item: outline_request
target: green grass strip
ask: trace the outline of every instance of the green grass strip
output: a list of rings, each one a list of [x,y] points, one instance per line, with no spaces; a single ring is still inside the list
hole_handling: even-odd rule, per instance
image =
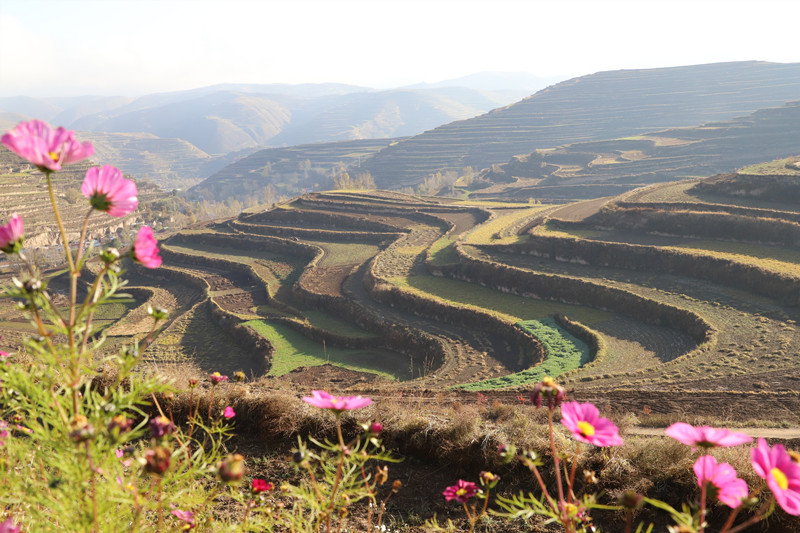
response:
[[[521,321],[517,325],[538,338],[547,349],[548,356],[541,364],[523,371],[505,376],[459,386],[457,388],[470,391],[488,390],[534,384],[546,376],[555,377],[585,365],[593,359],[589,346],[556,323],[552,317],[538,320]]]
[[[272,365],[269,375],[280,376],[288,373],[300,367],[319,366],[328,363],[357,371],[374,373],[389,379],[405,380],[410,378],[409,359],[402,355],[384,350],[370,349],[347,349],[329,346],[325,347],[320,343],[309,339],[287,326],[262,320],[252,320],[245,323],[267,339],[275,348]]]
[[[311,325],[328,332],[342,336],[352,338],[377,338],[378,336],[351,323],[334,317],[328,313],[320,311],[309,310],[303,312]]]
[[[613,317],[611,313],[583,306],[549,301],[513,295],[467,282],[431,276],[410,276],[402,280],[392,279],[397,285],[432,295],[456,304],[478,308],[486,311],[499,313],[513,321],[541,319],[560,313],[568,316],[584,324],[592,324],[606,321]]]

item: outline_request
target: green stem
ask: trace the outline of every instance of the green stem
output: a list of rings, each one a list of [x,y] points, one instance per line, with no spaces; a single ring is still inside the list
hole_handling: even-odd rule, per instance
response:
[[[336,412],[336,424],[340,447],[340,458],[337,467],[336,478],[335,476],[334,484],[332,488],[330,501],[328,507],[329,510],[327,518],[327,531],[330,532],[330,512],[334,509],[335,503],[335,498],[342,476],[343,466],[345,459],[345,450],[346,450],[341,429],[340,412]]]
[[[56,202],[55,196],[52,185],[51,177],[52,171],[46,170],[48,171],[43,171],[46,177],[49,195],[54,214],[65,249],[65,253],[70,271],[74,271],[74,263],[68,241],[67,236]]]
[[[554,462],[554,468],[556,476],[559,498],[558,502],[560,507],[557,512],[566,525],[566,510],[564,506],[565,501],[560,470],[560,460],[555,445],[553,421],[553,409],[548,409],[548,413],[549,435],[551,451]]]
[[[85,240],[88,227],[88,222],[91,215],[93,211],[93,208],[90,208],[87,214],[84,219],[81,230],[77,253],[75,259],[76,265],[80,264],[82,256],[84,242]]]
[[[105,265],[102,271],[97,276],[82,306],[78,316],[82,315],[86,308],[90,306],[86,321],[86,325],[79,353],[82,356],[85,352],[90,334],[94,311],[94,303],[95,305],[99,296],[98,288],[101,280],[108,270],[110,265]]]
[[[727,531],[727,533],[737,533],[740,531],[742,531],[751,525],[760,521],[763,517],[763,515],[772,503],[774,498],[775,497],[770,497],[759,509],[754,516],[745,522],[734,528]]]
[[[551,496],[544,483],[540,473],[539,474],[538,469],[535,465],[531,465],[531,469],[534,474],[541,489],[552,509],[557,512],[557,504]]]

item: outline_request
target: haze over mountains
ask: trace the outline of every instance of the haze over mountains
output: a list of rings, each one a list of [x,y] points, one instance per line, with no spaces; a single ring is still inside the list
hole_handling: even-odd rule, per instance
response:
[[[77,130],[96,142],[98,162],[113,163],[137,177],[146,177],[166,188],[187,187],[209,177],[193,191],[218,199],[259,191],[271,184],[287,197],[308,189],[332,187],[334,174],[346,168],[353,173],[369,172],[379,188],[412,189],[437,172],[459,171],[468,166],[476,171],[510,161],[514,156],[580,143],[608,140],[748,116],[761,109],[779,107],[800,99],[800,63],[784,64],[750,61],[653,69],[600,72],[564,81],[537,91],[523,87],[547,83],[528,76],[488,73],[443,82],[382,91],[341,84],[274,85],[225,84],[186,91],[148,95],[139,98],[95,97],[33,99],[22,97],[0,99],[0,126],[8,128],[21,119],[36,117]],[[723,139],[715,139],[715,167],[727,172],[742,162]],[[781,147],[800,146],[800,136],[791,123],[783,126]],[[737,154],[761,160],[790,153],[762,154],[755,149]],[[351,146],[346,142],[376,139],[382,142]],[[547,175],[551,182],[564,176]],[[598,181],[617,179],[607,175]],[[638,182],[629,176],[628,185]]]
[[[708,122],[748,117],[760,109],[780,107],[800,99],[800,64],[780,64],[760,62],[740,62],[657,69],[602,72],[558,83],[521,101],[474,118],[452,122],[407,139],[399,139],[369,156],[339,160],[354,172],[370,172],[379,188],[413,188],[438,171],[460,171],[469,165],[476,171],[540,149],[555,149],[563,145],[628,137],[675,127],[696,127]],[[746,130],[741,124],[705,146],[709,153],[697,153],[698,147],[684,148],[680,164],[649,148],[652,142],[640,141],[649,160],[637,164],[598,167],[590,164],[599,154],[574,154],[570,152],[591,150],[578,146],[565,155],[553,154],[551,161],[574,159],[579,167],[584,164],[581,187],[567,191],[563,186],[572,186],[558,166],[536,170],[526,168],[520,177],[548,179],[531,191],[532,183],[525,183],[525,190],[509,186],[503,195],[513,198],[545,197],[549,200],[590,197],[611,189],[588,186],[615,182],[617,190],[626,190],[639,184],[696,174],[686,166],[697,165],[697,171],[730,171],[739,166],[800,152],[800,126],[796,122],[780,123],[780,117],[792,110],[787,108],[765,116],[767,121],[779,119],[773,128],[780,133],[779,141],[770,146],[743,140],[761,129]],[[324,175],[333,173],[333,166],[312,165],[315,171],[310,176],[290,161],[321,160],[315,153],[328,154],[338,151],[332,145],[306,145],[289,155],[275,150],[257,152],[199,183],[192,191],[217,198],[236,178],[253,190],[292,181],[299,190],[332,187],[330,177],[325,184]],[[708,131],[686,135],[708,137]],[[513,173],[499,179],[512,181]]]
[[[166,186],[171,180],[170,175],[179,175],[185,179],[205,177],[216,168],[205,166],[209,159],[243,150],[322,142],[397,137],[412,135],[451,121],[472,117],[494,108],[514,102],[543,86],[547,80],[490,73],[423,87],[378,91],[364,87],[340,84],[265,85],[245,84],[223,84],[186,91],[148,95],[137,98],[98,96],[63,98],[30,98],[22,96],[0,99],[0,128],[8,129],[21,120],[37,118],[83,132],[104,132],[104,146],[98,153],[99,162],[113,162],[128,172],[139,175],[150,174],[152,179]],[[132,146],[143,147],[148,157],[138,161],[128,153]],[[474,89],[470,84],[494,89]]]

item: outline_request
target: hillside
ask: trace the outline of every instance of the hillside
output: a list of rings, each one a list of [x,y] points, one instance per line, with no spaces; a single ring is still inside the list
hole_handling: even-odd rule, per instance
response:
[[[282,196],[294,196],[305,190],[331,188],[333,172],[346,167],[354,175],[360,173],[359,165],[375,153],[396,141],[395,139],[375,139],[293,146],[285,148],[273,148],[258,151],[231,164],[220,170],[188,191],[189,197],[222,200],[228,198],[235,198],[242,202],[255,194],[266,203],[270,203]],[[266,198],[263,193],[267,187],[272,187],[272,199]]]
[[[780,64],[761,62],[737,62],[655,69],[601,72],[558,83],[522,101],[477,117],[444,125],[387,148],[365,164],[380,187],[395,188],[416,184],[432,173],[444,169],[458,170],[468,165],[478,169],[507,161],[513,156],[572,143],[629,136],[666,128],[690,126],[742,116],[762,108],[775,107],[800,98],[800,64]]]
[[[744,166],[800,153],[800,102],[793,102],[783,106],[760,110],[752,114],[729,121],[708,123],[697,127],[674,128],[611,140],[573,144],[517,157],[502,165],[495,165],[478,176],[474,185],[485,187],[472,193],[472,197],[505,197],[520,200],[534,198],[544,201],[565,201],[615,195],[651,183],[706,176],[729,172]]]
[[[44,175],[26,161],[10,151],[4,146],[0,146],[0,219],[5,223],[12,213],[22,215],[25,226],[25,245],[30,249],[37,249],[34,253],[41,265],[56,265],[58,260],[63,260],[55,246],[59,240],[58,229],[53,219]],[[53,174],[53,185],[66,231],[69,239],[78,239],[81,226],[87,213],[87,203],[79,190],[87,169],[96,163],[85,159]],[[125,242],[129,242],[131,225],[152,222],[143,220],[142,213],[149,210],[151,204],[160,200],[164,196],[154,184],[137,183],[139,203],[139,210],[124,217],[116,218],[94,213],[90,219],[87,238],[107,242],[119,236]]]
[[[191,177],[203,175],[206,166],[213,163],[215,159],[187,141],[176,138],[162,138],[148,133],[123,133],[79,132],[78,135],[84,138],[91,138],[95,151],[93,158],[98,164],[111,164],[136,177],[149,180],[167,189],[177,188],[198,182],[199,178],[191,179]]]

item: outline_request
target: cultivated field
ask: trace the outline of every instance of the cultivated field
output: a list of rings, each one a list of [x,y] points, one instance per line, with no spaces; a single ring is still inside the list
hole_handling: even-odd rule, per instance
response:
[[[133,283],[150,302],[173,309],[170,318],[145,354],[151,365],[193,364],[208,372],[243,370],[249,375],[296,382],[313,375],[314,382],[380,394],[396,391],[481,391],[499,398],[515,398],[546,374],[560,377],[580,397],[654,413],[675,411],[674,396],[702,398],[700,405],[741,420],[764,417],[797,422],[800,399],[800,361],[793,347],[799,343],[800,253],[793,236],[800,214],[781,205],[764,218],[769,200],[763,195],[740,200],[724,193],[731,185],[717,178],[654,186],[615,198],[558,206],[517,206],[488,202],[470,205],[391,193],[338,191],[308,194],[276,208],[180,232],[161,243],[166,265],[155,272],[133,267]],[[117,309],[105,319],[110,340],[126,335],[144,335],[143,305]],[[6,338],[14,339],[26,326],[5,320]]]

